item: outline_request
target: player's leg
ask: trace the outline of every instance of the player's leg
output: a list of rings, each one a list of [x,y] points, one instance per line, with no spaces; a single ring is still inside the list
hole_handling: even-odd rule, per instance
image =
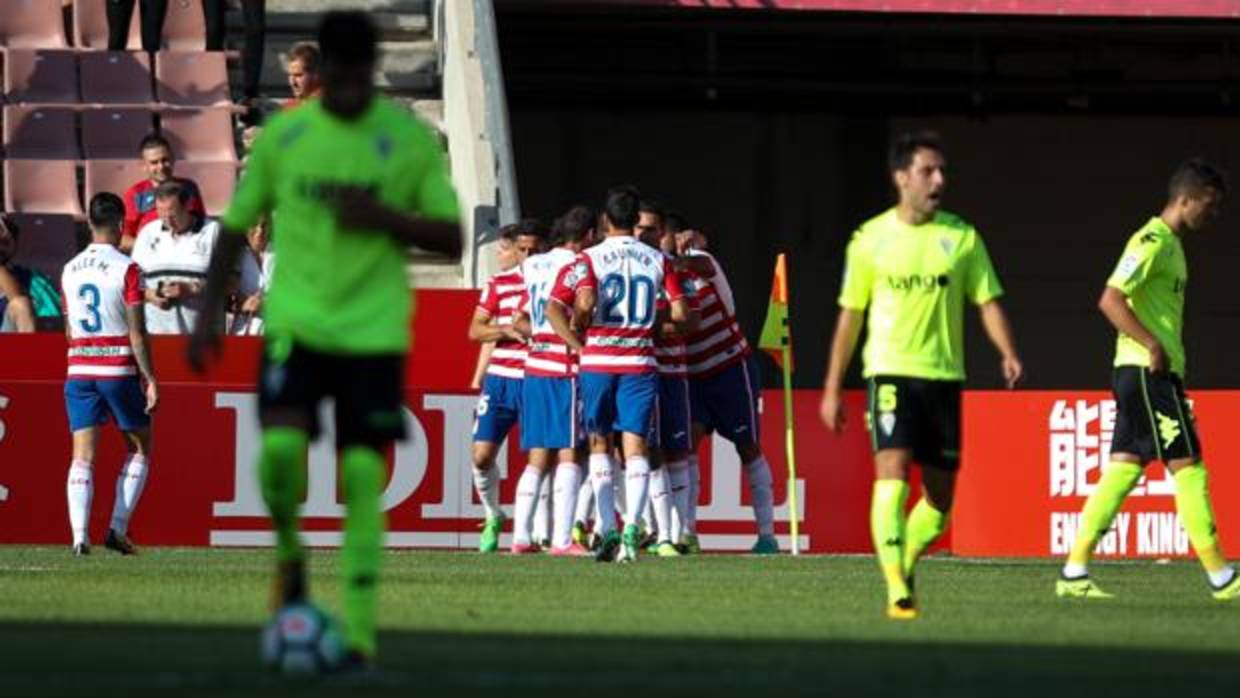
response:
[[[100,385],[100,392],[125,439],[127,455],[116,480],[114,507],[105,546],[122,554],[135,554],[137,549],[128,536],[128,525],[143,491],[149,470],[150,444],[150,417],[146,412],[145,396],[137,376]]]
[[[913,588],[914,569],[918,559],[943,533],[947,528],[953,503],[960,448],[960,403],[961,387],[959,383],[943,381],[916,381],[908,387],[916,394],[905,396],[917,402],[917,425],[922,432],[913,459],[922,464],[923,494],[908,516],[903,558],[904,570],[911,592]]]
[[[887,589],[887,616],[893,619],[913,619],[917,614],[915,603],[908,585],[903,564],[904,541],[906,534],[906,504],[909,492],[907,481],[917,437],[916,414],[912,409],[912,401],[904,397],[910,380],[897,377],[876,377],[869,380],[867,416],[875,458],[876,475],[871,502],[871,532],[877,558]]]
[[[681,544],[685,552],[695,554],[701,552],[697,531],[697,514],[701,489],[701,472],[698,454],[704,439],[708,438],[713,431],[713,406],[706,394],[706,379],[698,378],[689,378],[689,389],[691,410],[690,427],[690,444],[686,461],[686,467],[688,478],[688,491],[686,495],[688,503],[684,520]]]
[[[532,531],[532,540],[541,549],[547,549],[551,548],[552,524],[552,507],[551,496],[554,476],[549,469],[541,481],[540,488],[535,503]]]
[[[648,503],[651,471],[647,438],[654,422],[657,407],[658,379],[657,373],[631,374],[621,376],[615,402],[617,414],[616,426],[622,433],[622,450],[625,461],[625,495],[626,505],[622,538],[622,551],[617,561],[636,561],[641,542],[640,521]]]
[[[504,518],[504,514],[499,502],[500,476],[495,460],[501,445],[512,425],[510,412],[503,407],[504,395],[502,378],[488,374],[485,378],[475,411],[472,452],[472,471],[475,487],[485,512],[485,519],[479,543],[480,552],[488,553],[497,551]]]
[[[554,519],[551,532],[551,554],[556,555],[578,556],[588,554],[583,541],[574,541],[574,520],[579,493],[582,489],[583,472],[579,460],[581,429],[579,424],[580,406],[576,378],[557,378],[549,385],[553,389],[551,407],[547,412],[548,440],[545,445],[556,450],[557,462],[552,483],[553,501],[551,508]]]
[[[573,531],[572,535],[574,542],[583,545],[587,545],[590,536],[589,525],[592,519],[597,526],[597,518],[592,515],[595,507],[594,496],[588,471],[583,473],[582,483],[577,492],[574,516]],[[588,462],[588,456],[584,454],[579,454],[579,460]]]
[[[596,559],[600,561],[612,561],[620,545],[620,536],[615,530],[615,513],[614,468],[612,458],[612,433],[615,420],[615,394],[617,375],[585,372],[580,377],[583,407],[583,420],[589,446],[588,464],[590,481],[596,502],[596,517],[595,530],[602,540]]]
[[[66,410],[72,438],[72,458],[67,474],[66,493],[72,538],[72,550],[75,555],[87,555],[90,551],[89,522],[94,489],[93,480],[93,470],[98,432],[98,426],[106,422],[107,418],[103,399],[96,389],[96,381],[71,379],[66,382],[64,390]]]
[[[662,418],[660,442],[668,484],[672,513],[668,538],[673,544],[679,546],[683,541],[689,511],[690,479],[688,458],[692,437],[691,406],[688,379],[684,377],[672,376],[665,377],[661,386],[660,403]]]
[[[1124,366],[1115,368],[1113,375],[1113,388],[1117,409],[1110,458],[1094,491],[1086,500],[1077,529],[1077,534],[1056,586],[1057,596],[1079,598],[1111,598],[1089,578],[1088,565],[1098,541],[1109,529],[1124,500],[1139,480],[1146,462],[1162,455],[1152,427],[1155,417],[1146,403],[1147,387],[1143,368]]]
[[[703,381],[708,401],[713,407],[712,420],[715,430],[735,446],[750,492],[752,506],[758,531],[758,538],[751,551],[756,554],[778,554],[779,547],[774,534],[774,509],[773,478],[770,467],[761,450],[758,411],[759,387],[750,360],[745,360]]]
[[[514,504],[513,540],[511,550],[512,554],[526,554],[538,552],[538,548],[533,537],[534,520],[540,491],[548,472],[551,450],[542,447],[528,449],[528,463],[518,480]]]

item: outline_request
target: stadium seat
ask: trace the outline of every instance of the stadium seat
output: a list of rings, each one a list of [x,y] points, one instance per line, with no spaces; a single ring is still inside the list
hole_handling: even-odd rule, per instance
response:
[[[77,86],[77,67],[75,53],[71,50],[5,49],[4,87],[5,101],[10,104],[71,104],[79,102]]]
[[[156,90],[159,101],[170,105],[199,107],[222,106],[231,104],[226,59],[223,52],[185,51],[161,51],[156,57]]]
[[[5,207],[7,211],[22,213],[55,213],[81,217],[83,213],[77,189],[76,170],[76,161],[66,160],[31,160],[9,159],[4,161],[3,169],[6,183],[5,194]]]
[[[138,145],[142,138],[154,130],[152,113],[146,109],[126,108],[103,108],[83,111],[81,117],[83,154],[86,159],[129,158],[138,158]]]
[[[58,284],[64,266],[79,250],[77,226],[72,217],[67,215],[33,214],[10,214],[22,231],[21,240],[16,257],[16,263],[38,270],[46,274]]]
[[[0,46],[10,47],[55,49],[67,47],[62,14],[62,0],[0,0]]]
[[[80,53],[79,61],[82,101],[89,104],[134,105],[151,105],[153,101],[150,60],[149,55],[141,51],[131,52],[121,52],[94,51]]]
[[[221,162],[178,162],[175,171],[177,176],[194,180],[199,187],[208,216],[216,216],[222,214],[233,195],[237,178],[237,169],[235,163]]]
[[[171,143],[179,161],[230,162],[237,161],[231,110],[226,108],[210,109],[175,109],[162,112],[162,131]]]
[[[205,19],[201,0],[173,0],[168,3],[163,32],[162,48],[180,51],[191,51],[200,52],[205,50]]]
[[[100,2],[96,0],[74,0],[73,5],[74,46],[83,51],[106,50],[108,46],[108,25],[105,6],[106,2]],[[127,48],[132,51],[141,50],[140,17],[140,3],[135,3],[135,9],[132,13]]]
[[[6,156],[15,158],[77,160],[79,156],[76,134],[76,123],[74,111],[67,108],[50,108],[25,105],[8,105],[3,108],[3,141]]]
[[[109,192],[122,196],[127,189],[136,182],[147,177],[143,164],[136,158],[131,156],[126,159],[106,160],[86,160],[85,165],[85,199],[88,203],[97,192]]]

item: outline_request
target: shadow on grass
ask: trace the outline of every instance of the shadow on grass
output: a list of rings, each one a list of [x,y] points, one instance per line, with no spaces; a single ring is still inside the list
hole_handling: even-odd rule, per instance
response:
[[[333,678],[312,682],[283,680],[259,667],[256,628],[114,624],[52,624],[0,623],[0,696],[174,695],[183,696],[451,695],[623,695],[629,698],[657,695],[764,696],[769,695],[1014,696],[1161,696],[1240,686],[1240,662],[1230,653],[1162,652],[1122,649],[904,642],[710,640],[695,638],[480,634],[398,631],[382,633],[380,672],[366,680]]]

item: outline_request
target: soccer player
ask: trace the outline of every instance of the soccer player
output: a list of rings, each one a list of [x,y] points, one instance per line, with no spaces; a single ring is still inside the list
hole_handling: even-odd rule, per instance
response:
[[[278,262],[264,307],[266,335],[258,388],[263,431],[258,466],[260,483],[276,534],[277,575],[274,601],[280,605],[306,598],[305,553],[298,534],[298,508],[306,494],[308,442],[318,433],[317,408],[323,398],[334,397],[337,446],[346,512],[341,563],[345,634],[350,651],[347,668],[367,668],[375,653],[377,585],[385,520],[379,499],[386,476],[385,449],[406,433],[403,405],[404,362],[410,346],[411,293],[405,267],[410,245],[457,256],[461,250],[457,203],[437,137],[397,103],[377,95],[372,81],[377,58],[377,34],[372,22],[361,12],[328,12],[318,30],[323,85],[321,98],[273,117],[259,137],[233,200],[221,220],[224,231],[211,262],[204,312],[219,318],[245,231],[266,214],[272,214]],[[209,351],[219,353],[218,324],[200,322],[190,343],[188,359],[200,370]]]
[[[689,467],[691,507],[687,525],[686,548],[694,552],[699,550],[696,532],[696,507],[700,474],[695,451],[705,436],[714,431],[733,443],[743,467],[748,483],[759,536],[750,551],[755,554],[775,554],[780,550],[774,534],[773,476],[760,446],[758,407],[760,388],[749,346],[737,322],[735,300],[728,280],[717,260],[705,250],[696,247],[700,235],[683,225],[676,234],[680,256],[676,262],[694,278],[700,318],[697,328],[686,338],[693,430]]]
[[[1240,597],[1240,577],[1224,558],[1215,527],[1201,446],[1184,388],[1186,355],[1182,339],[1183,317],[1188,273],[1182,239],[1205,232],[1219,215],[1226,189],[1224,176],[1210,164],[1194,158],[1181,165],[1170,178],[1168,200],[1160,215],[1151,219],[1130,238],[1099,302],[1099,308],[1118,333],[1112,383],[1118,411],[1108,464],[1084,506],[1076,538],[1056,586],[1057,596],[1079,598],[1112,598],[1089,578],[1087,565],[1097,542],[1108,530],[1123,501],[1142,476],[1144,466],[1152,460],[1162,461],[1175,477],[1175,503],[1182,525],[1207,574],[1214,598],[1226,601]]]
[[[630,186],[610,189],[603,212],[605,240],[581,253],[576,262],[562,269],[545,310],[551,325],[572,350],[579,352],[584,420],[590,448],[590,475],[599,511],[596,526],[603,540],[597,560],[628,562],[637,560],[640,542],[639,521],[648,501],[650,468],[647,439],[653,424],[658,388],[654,342],[657,321],[656,303],[661,293],[668,297],[670,319],[677,324],[687,320],[687,308],[681,292],[679,277],[661,252],[638,241],[633,234],[639,219],[640,194]],[[614,432],[621,432],[621,445],[625,463],[625,525],[622,537],[614,531],[614,506],[612,453]],[[585,343],[578,338],[576,328],[585,328]]]
[[[964,371],[963,309],[966,299],[979,307],[984,330],[1001,355],[1001,369],[1008,388],[1013,388],[1023,372],[1009,325],[998,299],[1003,292],[981,237],[972,225],[940,208],[947,181],[944,149],[936,133],[906,133],[894,139],[889,154],[889,166],[899,203],[863,224],[854,234],[847,249],[838,320],[833,338],[820,414],[827,427],[838,434],[845,425],[841,383],[857,343],[868,307],[868,334],[864,352],[864,373],[869,389],[867,421],[875,454],[876,475],[871,508],[871,533],[887,587],[887,616],[893,619],[914,619],[919,611],[914,597],[913,573],[915,561],[945,530],[953,500],[960,445],[960,400]],[[909,467],[915,462],[922,466],[923,496],[906,519]]]
[[[65,400],[73,446],[67,484],[67,495],[74,555],[90,554],[89,522],[93,491],[93,468],[100,427],[112,417],[123,435],[128,454],[117,478],[114,506],[105,546],[126,556],[138,552],[126,533],[147,479],[151,444],[150,415],[159,404],[159,389],[151,363],[144,320],[141,272],[137,265],[117,249],[122,234],[124,205],[116,194],[102,192],[93,196],[89,207],[90,245],[66,264],[61,278],[65,301],[65,331],[69,346]]]
[[[519,553],[529,546],[534,510],[533,498],[540,492],[550,473],[552,454],[557,460],[552,481],[554,522],[552,527],[550,553],[559,556],[581,556],[590,554],[587,549],[572,539],[576,498],[582,482],[582,468],[578,461],[578,450],[584,442],[582,432],[577,357],[549,323],[546,310],[555,283],[562,270],[574,263],[579,253],[591,242],[594,232],[595,213],[587,207],[576,206],[556,221],[552,230],[550,251],[529,257],[523,264],[524,291],[517,314],[519,326],[530,328],[531,340],[525,364],[522,410],[521,449],[528,452],[529,462],[519,481],[516,495],[513,552]]]
[[[486,518],[479,543],[480,552],[489,553],[497,550],[504,517],[499,501],[499,476],[495,461],[499,448],[520,417],[522,386],[526,356],[526,340],[513,325],[514,314],[524,289],[520,264],[529,253],[540,251],[543,238],[542,224],[531,219],[501,229],[501,240],[513,248],[513,258],[517,265],[488,279],[470,324],[469,336],[472,341],[495,344],[489,353],[487,367],[475,413],[472,455],[475,486],[484,507]],[[538,552],[528,539],[513,543],[513,552]]]
[[[125,212],[124,230],[119,249],[124,253],[131,254],[136,237],[144,226],[160,217],[156,207],[156,190],[161,184],[171,181],[179,182],[186,188],[186,204],[191,213],[200,218],[205,217],[205,209],[200,192],[194,181],[174,176],[175,159],[171,145],[161,134],[151,134],[143,138],[139,145],[140,157],[148,177],[129,187],[124,194]]]

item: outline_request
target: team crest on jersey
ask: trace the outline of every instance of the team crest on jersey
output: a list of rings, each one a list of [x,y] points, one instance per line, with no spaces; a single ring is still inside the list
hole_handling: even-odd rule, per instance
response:
[[[896,425],[897,418],[894,412],[883,412],[879,418],[879,423],[880,427],[886,436],[890,437],[892,434]]]
[[[953,241],[948,238],[944,237],[939,239],[939,243],[941,248],[945,254],[950,256],[954,249],[955,245]]]
[[[390,155],[393,149],[393,144],[391,138],[385,134],[381,134],[377,139],[375,145],[380,158],[386,160]]]
[[[1121,278],[1126,279],[1130,278],[1140,265],[1140,259],[1134,254],[1127,254],[1121,260],[1118,266],[1116,274]]]
[[[587,275],[587,265],[583,262],[575,262],[566,273],[564,279],[564,284],[570,287],[574,287],[582,281]]]

